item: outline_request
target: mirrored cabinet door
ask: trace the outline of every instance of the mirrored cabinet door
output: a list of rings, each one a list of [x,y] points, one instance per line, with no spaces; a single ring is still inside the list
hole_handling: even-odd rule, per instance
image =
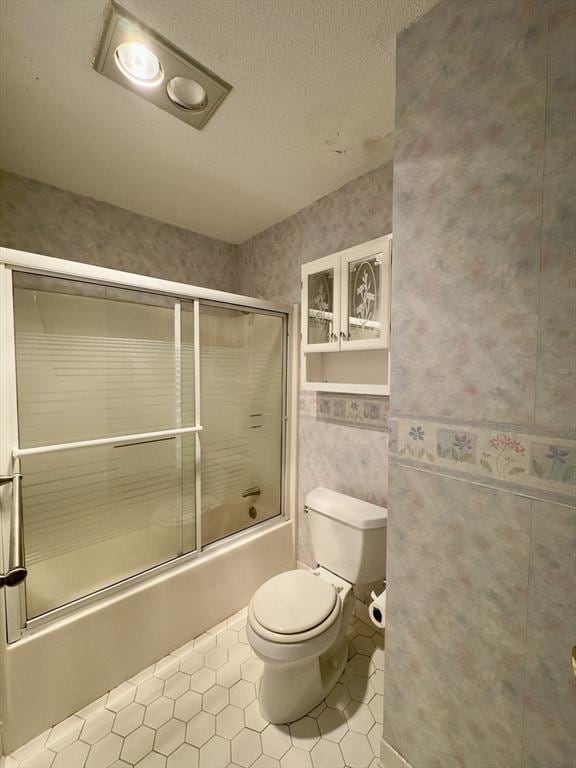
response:
[[[304,349],[311,351],[328,351],[338,349],[340,336],[340,269],[339,260],[330,257],[315,262],[308,267],[304,266],[302,272],[302,316],[302,340]]]
[[[390,241],[386,241],[377,249],[369,249],[357,248],[342,256],[342,296],[341,349],[365,349],[389,346],[389,294],[390,272]]]

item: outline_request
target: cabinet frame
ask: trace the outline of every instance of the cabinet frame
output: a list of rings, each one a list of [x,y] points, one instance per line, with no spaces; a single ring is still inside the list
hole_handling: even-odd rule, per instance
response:
[[[302,265],[301,272],[301,286],[302,290],[301,313],[302,349],[304,353],[316,352],[334,352],[357,349],[390,348],[390,291],[391,269],[391,251],[392,235],[388,234]],[[381,334],[379,338],[350,340],[347,337],[349,317],[348,302],[349,272],[348,265],[352,262],[381,254],[382,258],[380,277],[380,314]],[[308,280],[310,276],[330,269],[334,270],[332,333],[334,337],[331,341],[324,343],[312,343],[308,341],[309,299]]]
[[[302,351],[307,352],[318,352],[339,351],[340,347],[341,317],[341,266],[340,253],[335,253],[303,265],[301,271],[301,285],[302,289],[301,310],[301,329]],[[327,271],[334,270],[333,289],[332,334],[334,338],[330,341],[325,343],[308,343],[308,301],[309,297],[308,282],[311,275]]]
[[[305,391],[319,391],[382,395],[390,395],[390,317],[392,233],[385,235],[302,265],[301,270],[301,389]],[[380,308],[379,317],[381,333],[379,338],[350,340],[345,337],[348,332],[349,312],[348,307],[349,263],[366,259],[382,253],[380,276]],[[308,342],[309,309],[308,304],[308,276],[333,269],[334,279],[333,288],[332,341],[316,344]],[[366,363],[365,354],[374,355],[374,362],[384,367],[385,374],[382,382],[369,383],[361,373],[356,381],[342,380],[337,372],[339,365],[333,366],[343,352],[365,352],[357,360],[362,370]],[[317,379],[318,364],[323,369],[325,364],[330,370],[323,371],[322,380]],[[367,364],[372,367],[372,360]]]
[[[361,350],[384,348],[390,348],[390,291],[391,269],[391,235],[387,235],[345,250],[339,253],[341,264],[340,286],[341,290],[340,309],[340,350],[344,351],[356,349]],[[356,261],[368,259],[381,254],[382,258],[380,273],[380,307],[379,318],[381,333],[378,338],[349,340],[349,321],[350,315],[348,298],[349,282],[349,264]]]

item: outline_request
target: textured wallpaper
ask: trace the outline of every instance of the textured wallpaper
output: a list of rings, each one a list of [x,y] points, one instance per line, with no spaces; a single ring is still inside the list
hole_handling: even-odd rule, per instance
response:
[[[576,349],[576,8],[572,2],[506,0],[444,1],[399,37],[397,51],[397,95],[394,182],[394,239],[389,519],[384,738],[416,768],[573,768],[576,762],[576,691],[569,658],[576,636],[576,439]]]
[[[227,291],[234,291],[236,286],[237,247],[196,233],[151,219],[114,206],[0,170],[0,245],[44,255],[92,264]]]
[[[388,163],[350,183],[248,241],[239,247],[212,239],[26,178],[0,171],[0,244],[9,247],[272,300],[294,303],[300,300],[300,264],[391,232],[392,215],[392,164]],[[301,407],[300,442],[300,511],[309,490],[321,484],[375,503],[385,504],[387,499],[387,423],[375,432],[345,422],[338,424],[316,419],[315,396],[305,397],[301,401],[315,407]],[[299,559],[314,564],[306,521],[301,513],[298,552]]]
[[[300,272],[301,264],[388,233],[392,231],[392,162],[387,164],[357,179],[241,245],[239,249],[239,291],[244,294],[291,303],[300,301]],[[301,393],[300,404],[299,465],[299,506],[298,558],[309,565],[315,564],[308,529],[308,523],[303,511],[305,497],[310,490],[320,485],[378,504],[387,505],[388,435],[385,431],[372,431],[346,423],[332,423],[317,417],[315,393]],[[387,409],[387,398],[380,398],[384,402]]]

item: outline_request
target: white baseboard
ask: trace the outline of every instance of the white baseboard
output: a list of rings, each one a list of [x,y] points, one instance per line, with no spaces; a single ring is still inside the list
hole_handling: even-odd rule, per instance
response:
[[[380,761],[382,768],[411,768],[410,764],[394,749],[390,746],[386,740],[381,739],[380,754]]]

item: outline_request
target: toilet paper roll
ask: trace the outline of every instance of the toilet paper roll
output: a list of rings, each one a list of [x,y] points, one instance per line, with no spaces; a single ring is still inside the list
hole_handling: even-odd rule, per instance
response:
[[[372,623],[379,628],[385,628],[386,596],[386,588],[378,596],[373,590],[371,594],[372,600],[369,606],[369,613]]]

